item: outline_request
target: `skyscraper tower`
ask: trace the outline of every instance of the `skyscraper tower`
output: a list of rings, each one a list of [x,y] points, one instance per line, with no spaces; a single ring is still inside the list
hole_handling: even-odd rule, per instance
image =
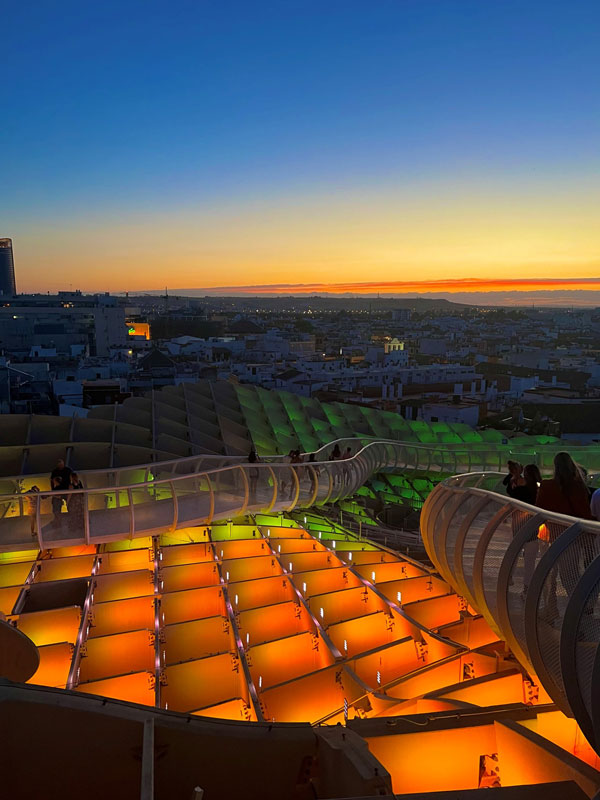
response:
[[[12,242],[11,238],[0,238],[0,297],[12,296],[16,295],[16,288]]]

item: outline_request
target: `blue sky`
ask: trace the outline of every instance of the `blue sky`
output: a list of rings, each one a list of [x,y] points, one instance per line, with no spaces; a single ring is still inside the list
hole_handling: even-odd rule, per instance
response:
[[[265,232],[283,203],[332,203],[332,220],[364,193],[408,199],[424,205],[436,195],[436,181],[455,187],[468,214],[470,186],[477,186],[472,198],[501,193],[503,202],[547,204],[549,182],[559,197],[564,182],[571,187],[597,173],[599,160],[600,3],[512,0],[380,0],[375,2],[129,2],[40,2],[3,4],[3,87],[1,233],[19,240],[25,277],[38,280],[40,263],[62,270],[34,240],[36,230],[58,239],[66,259],[64,281],[80,259],[100,279],[92,254],[98,242],[81,231],[118,225],[120,240],[139,250],[139,236],[162,225],[167,239],[190,238],[182,260],[197,256],[199,282],[209,268],[208,253],[193,241],[193,221],[217,212],[245,236],[245,220],[260,208]],[[284,272],[294,243],[294,219],[278,253]],[[261,243],[247,240],[256,270],[260,266]],[[590,259],[599,256],[585,232]],[[430,195],[410,188],[426,181]],[[332,221],[331,238],[341,235]],[[312,269],[319,252],[305,266]],[[381,213],[375,199],[372,214]]]

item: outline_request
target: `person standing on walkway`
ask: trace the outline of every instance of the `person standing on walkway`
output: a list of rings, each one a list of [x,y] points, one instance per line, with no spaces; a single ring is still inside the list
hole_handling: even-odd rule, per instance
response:
[[[536,504],[542,509],[586,520],[592,519],[588,490],[581,472],[569,454],[563,451],[556,454],[554,461],[554,478],[542,481],[537,496]],[[549,623],[558,617],[557,593],[556,583],[558,578],[554,569],[547,580],[544,616]],[[574,569],[563,557],[559,563],[559,574],[566,596],[570,596],[578,579],[578,570]],[[564,530],[564,525],[548,522],[546,526],[548,544],[552,545]],[[583,536],[584,565],[590,562],[595,552],[595,541]]]
[[[542,481],[537,494],[536,504],[542,509],[588,520],[592,518],[588,490],[580,471],[568,452],[558,452],[554,459],[554,474],[553,478]],[[552,542],[557,536],[551,537]]]

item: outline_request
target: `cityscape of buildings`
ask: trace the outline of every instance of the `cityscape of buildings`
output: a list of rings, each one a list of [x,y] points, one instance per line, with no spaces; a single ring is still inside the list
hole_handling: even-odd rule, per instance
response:
[[[132,296],[90,295],[77,291],[63,291],[55,295],[3,294],[0,309],[0,407],[3,413],[46,413],[82,417],[93,405],[114,403],[147,391],[206,379],[235,381],[324,400],[356,403],[403,414],[404,418],[561,436],[583,443],[600,439],[600,309],[553,308],[491,308],[422,300],[306,298],[197,298],[170,296],[167,289],[163,296]],[[5,278],[14,285],[13,253],[6,247]]]

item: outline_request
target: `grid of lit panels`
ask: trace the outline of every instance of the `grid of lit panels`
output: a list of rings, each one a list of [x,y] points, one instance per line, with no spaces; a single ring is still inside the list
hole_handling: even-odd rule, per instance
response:
[[[319,515],[308,511],[292,519],[283,515],[257,516],[247,521],[184,530],[158,537],[98,545],[0,554],[0,610],[38,645],[41,665],[30,682],[203,716],[247,721],[266,720],[334,723],[378,717],[400,721],[400,727],[374,733],[360,731],[374,754],[392,774],[395,792],[488,785],[472,771],[486,752],[494,781],[499,763],[503,781],[521,781],[524,767],[509,769],[516,756],[506,736],[517,736],[515,748],[546,746],[547,739],[596,768],[599,760],[574,722],[549,705],[549,697],[516,666],[485,622],[425,566],[352,535]],[[510,729],[495,721],[463,721],[459,729],[422,729],[403,722],[413,715],[441,715],[506,705],[539,706],[539,712]],[[526,740],[518,731],[528,727],[540,740]],[[432,757],[440,767],[437,780],[427,768]]]
[[[356,537],[316,514],[308,513],[293,520],[283,516],[258,516],[249,521],[182,530],[158,537],[92,546],[3,554],[0,561],[0,610],[40,647],[40,667],[30,681],[193,714],[241,720],[336,722],[349,718],[403,713],[453,707],[474,680],[496,676],[493,692],[485,687],[484,694],[498,702],[513,702],[524,690],[520,674],[498,674],[512,665],[500,665],[492,646],[496,638],[481,618],[461,614],[461,601],[445,582],[418,563]],[[471,695],[482,694],[475,684]],[[450,685],[455,694],[443,694]]]

